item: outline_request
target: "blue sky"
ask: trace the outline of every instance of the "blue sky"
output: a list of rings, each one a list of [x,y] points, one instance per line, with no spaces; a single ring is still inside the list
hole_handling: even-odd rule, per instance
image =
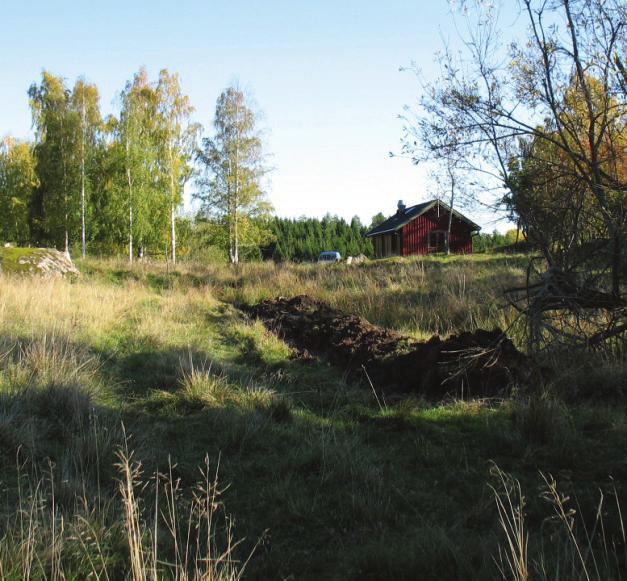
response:
[[[236,80],[251,91],[263,116],[273,171],[268,192],[279,216],[321,216],[327,212],[349,218],[357,213],[367,223],[376,212],[392,213],[399,198],[410,204],[433,197],[426,171],[401,158],[389,158],[388,151],[399,151],[402,124],[398,118],[404,105],[416,102],[420,89],[413,74],[398,69],[415,61],[428,79],[436,73],[432,57],[444,38],[455,37],[447,0],[377,2],[346,0],[305,2],[281,0],[216,2],[212,1],[134,1],[80,2],[67,0],[21,1],[1,0],[0,41],[0,135],[30,136],[30,116],[26,93],[28,86],[38,79],[43,68],[66,77],[70,86],[80,74],[99,86],[103,113],[113,112],[115,95],[141,65],[155,78],[161,67],[180,73],[182,85],[196,109],[195,118],[210,130],[216,98],[222,89]],[[490,216],[475,216],[486,229],[495,228]]]

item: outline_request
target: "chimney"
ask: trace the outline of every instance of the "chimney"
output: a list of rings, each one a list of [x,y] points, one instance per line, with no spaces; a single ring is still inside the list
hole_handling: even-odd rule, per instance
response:
[[[402,199],[398,201],[397,210],[397,214],[404,214],[405,212],[406,207]]]

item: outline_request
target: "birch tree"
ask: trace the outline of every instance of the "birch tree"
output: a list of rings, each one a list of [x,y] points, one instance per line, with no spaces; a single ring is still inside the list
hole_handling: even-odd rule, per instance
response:
[[[240,247],[244,245],[258,245],[264,237],[265,230],[258,221],[269,214],[271,209],[261,185],[262,180],[268,170],[265,166],[261,135],[257,127],[256,116],[246,99],[242,90],[237,87],[230,87],[222,92],[217,101],[214,121],[215,137],[202,139],[203,149],[198,154],[198,159],[204,167],[204,175],[199,182],[200,190],[196,196],[202,201],[202,209],[207,215],[220,219],[225,229],[228,241],[228,255],[231,264],[238,264],[240,255]]]
[[[87,235],[86,216],[88,209],[88,201],[87,196],[92,189],[90,176],[102,122],[99,107],[99,97],[97,87],[93,84],[89,84],[81,77],[75,84],[71,98],[71,105],[79,120],[78,126],[75,124],[78,134],[75,140],[78,146],[77,150],[80,176],[80,211],[81,233],[81,252],[83,259],[86,255],[86,241]]]
[[[170,74],[164,68],[160,73],[156,91],[157,93],[160,128],[159,136],[160,146],[160,162],[168,198],[170,223],[170,253],[172,262],[176,264],[177,255],[176,234],[176,212],[182,202],[184,186],[192,175],[192,167],[191,162],[195,152],[199,125],[191,122],[190,118],[194,108],[190,105],[189,98],[182,94],[178,74]]]
[[[434,159],[446,158],[450,152],[466,148],[474,154],[463,158],[465,171],[470,172],[481,190],[495,192],[494,205],[506,210],[513,191],[518,185],[511,168],[520,168],[530,151],[554,153],[537,157],[537,162],[564,159],[560,169],[570,173],[578,190],[584,192],[603,226],[598,238],[603,252],[566,252],[540,245],[545,262],[536,261],[537,268],[514,302],[535,329],[544,328],[543,334],[590,344],[625,332],[624,315],[626,206],[625,159],[624,142],[616,137],[625,133],[627,75],[623,58],[627,51],[627,10],[620,0],[520,0],[519,5],[528,25],[526,37],[503,44],[493,3],[461,1],[468,15],[466,31],[462,38],[462,50],[454,54],[446,50],[440,57],[441,75],[435,82],[423,84],[419,111],[413,123],[406,124],[405,149],[419,161],[425,154]],[[564,313],[559,328],[551,320],[556,309]],[[596,321],[610,321],[601,329]],[[577,326],[567,331],[566,326],[574,321]],[[604,276],[589,275],[602,272]]]
[[[77,227],[79,212],[77,191],[78,175],[76,160],[77,134],[78,118],[70,105],[70,94],[63,79],[44,70],[40,85],[34,84],[29,89],[30,103],[36,135],[36,145],[34,151],[37,167],[39,186],[35,194],[33,212],[34,229],[39,238],[63,247],[65,252],[69,255],[70,240]]]
[[[125,194],[122,204],[126,209],[128,255],[131,263],[134,257],[135,244],[144,245],[159,238],[164,216],[164,208],[157,147],[158,141],[157,92],[150,82],[145,69],[141,69],[126,86],[120,97],[121,111],[116,133],[118,152],[122,159],[121,166],[123,170],[122,181]]]

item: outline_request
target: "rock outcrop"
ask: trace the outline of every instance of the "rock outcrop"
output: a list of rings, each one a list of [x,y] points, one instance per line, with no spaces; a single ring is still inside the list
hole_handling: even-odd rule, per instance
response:
[[[55,249],[37,248],[24,248],[4,247],[0,249],[0,272],[12,274],[38,275],[48,277],[71,277],[80,275],[78,270],[68,255]]]

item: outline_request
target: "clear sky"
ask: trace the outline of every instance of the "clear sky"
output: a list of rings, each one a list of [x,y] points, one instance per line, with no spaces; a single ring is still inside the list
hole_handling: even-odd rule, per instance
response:
[[[103,114],[115,111],[115,96],[141,65],[155,78],[162,67],[180,73],[182,86],[196,109],[196,119],[210,131],[216,99],[221,90],[236,79],[251,91],[262,113],[273,170],[268,194],[279,216],[321,216],[328,212],[349,218],[356,214],[367,224],[375,213],[392,214],[400,198],[409,205],[434,197],[424,171],[403,158],[389,158],[389,151],[399,152],[402,122],[397,118],[404,105],[416,102],[420,89],[413,74],[398,69],[415,61],[427,78],[436,74],[432,55],[453,32],[447,0],[413,1],[319,0],[308,2],[293,0],[170,1],[152,0],[101,1],[51,0],[0,0],[0,133],[27,138],[31,133],[27,89],[45,68],[66,78],[70,86],[80,74],[99,86]],[[472,216],[489,231],[495,227],[490,216]]]

